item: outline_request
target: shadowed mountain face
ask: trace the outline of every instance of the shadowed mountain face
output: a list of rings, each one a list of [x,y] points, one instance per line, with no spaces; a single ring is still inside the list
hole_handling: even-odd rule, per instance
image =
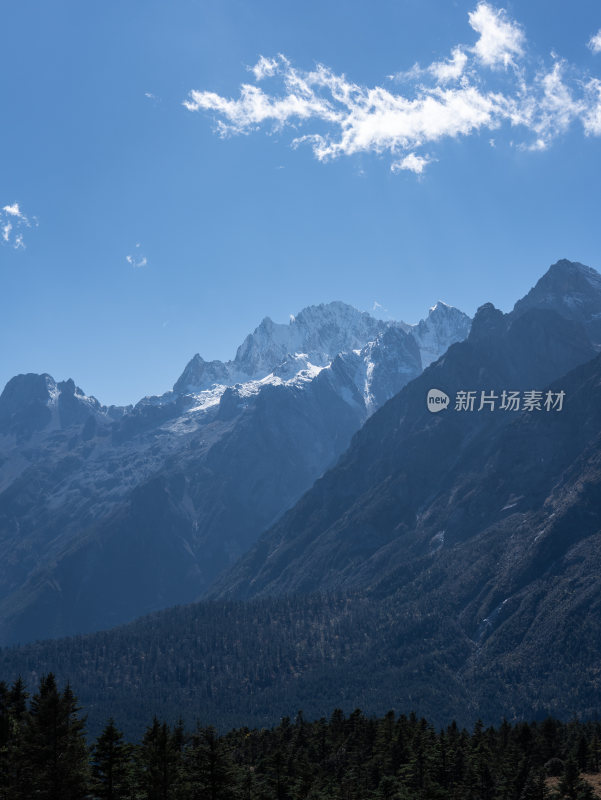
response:
[[[0,397],[0,434],[21,444],[26,442],[36,433],[58,428],[62,429],[88,423],[88,432],[91,434],[95,419],[99,416],[109,419],[119,419],[126,409],[114,407],[106,408],[101,406],[95,398],[86,396],[71,380],[56,383],[50,375],[27,374],[17,376],[9,381]]]
[[[381,580],[391,565],[438,544],[448,545],[477,533],[496,519],[502,508],[537,509],[551,490],[565,463],[551,458],[557,445],[563,457],[573,451],[560,442],[568,416],[566,411],[533,411],[523,423],[518,412],[499,409],[503,391],[540,391],[574,367],[590,360],[596,354],[584,329],[553,311],[532,309],[519,316],[504,315],[488,303],[477,312],[468,341],[452,346],[444,357],[409,384],[366,423],[336,467],[327,473],[254,547],[214,588],[216,596],[246,597],[367,586]],[[547,426],[537,445],[538,460],[526,467],[510,456],[494,467],[484,459],[490,453],[502,452],[502,442],[515,436],[533,415],[542,414]],[[426,402],[429,389],[437,388],[453,399],[462,391],[474,391],[477,399],[473,411],[456,411],[453,402],[439,414],[429,413]],[[497,396],[495,411],[488,405],[478,412],[482,392]],[[492,472],[493,489],[489,486],[478,496],[476,483]],[[521,479],[512,484],[511,476],[517,472]],[[578,423],[570,415],[570,426]]]
[[[338,463],[213,587],[213,598],[279,597],[337,590],[365,592],[373,603],[392,603],[400,619],[432,620],[421,650],[435,685],[440,684],[442,664],[454,664],[448,691],[459,698],[463,687],[469,686],[467,701],[475,715],[482,713],[598,713],[601,624],[599,614],[601,546],[601,361],[588,317],[574,319],[569,294],[573,280],[578,298],[584,277],[594,289],[598,283],[587,267],[561,262],[549,270],[553,285],[563,286],[565,316],[544,301],[541,308],[520,302],[508,316],[488,304],[479,309],[467,341],[456,345],[368,420]],[[530,390],[540,390],[539,408],[501,409],[503,391],[519,391],[522,405]],[[432,692],[413,676],[401,653],[400,669],[411,696],[431,698]],[[433,387],[452,398],[447,408],[432,415],[425,400]],[[475,391],[474,411],[456,410],[458,392]],[[497,397],[494,411],[487,405],[478,411],[481,394]],[[413,649],[411,626],[403,631],[409,655]]]
[[[516,317],[531,308],[539,308],[557,311],[561,315],[585,327],[591,340],[597,347],[601,349],[601,275],[593,269],[577,262],[573,262],[563,259],[552,266],[527,295],[516,303],[513,313]]]
[[[12,642],[108,627],[152,610],[196,599],[204,592],[214,578],[247,550],[259,535],[302,495],[347,447],[352,435],[372,412],[421,372],[421,353],[411,327],[380,321],[341,303],[306,308],[289,326],[266,321],[244,342],[233,362],[205,362],[198,356],[192,359],[171,393],[142,399],[134,408],[106,408],[68,381],[57,383],[48,375],[22,375],[11,380],[0,397],[0,642]],[[441,348],[465,334],[467,316],[449,308],[442,328],[433,313],[426,324]]]

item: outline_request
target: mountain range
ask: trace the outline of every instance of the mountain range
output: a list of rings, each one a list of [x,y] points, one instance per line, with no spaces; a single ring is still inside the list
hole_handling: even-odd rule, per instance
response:
[[[0,398],[0,642],[7,643],[107,628],[149,611],[198,599],[222,571],[235,562],[286,509],[290,508],[326,469],[333,465],[367,417],[423,370],[421,366],[467,335],[472,320],[458,310],[439,302],[417,326],[378,320],[341,302],[305,308],[285,326],[266,318],[242,344],[231,362],[205,361],[198,354],[192,358],[170,392],[158,397],[146,397],[132,407],[105,407],[70,381],[57,382],[49,375],[19,375],[8,382]]]
[[[601,713],[599,663],[601,656],[600,575],[601,555],[601,350],[596,319],[601,303],[601,278],[594,270],[566,259],[554,265],[508,315],[488,303],[478,309],[466,339],[456,343],[367,417],[340,458],[207,589],[210,600],[157,613],[111,631],[0,652],[0,672],[31,677],[50,668],[71,679],[93,714],[120,713],[132,721],[150,706],[173,718],[181,712],[226,725],[265,724],[300,708],[316,717],[337,705],[379,713],[389,708],[427,714],[439,725],[457,717],[461,724],[548,715],[593,717]],[[433,389],[451,399],[439,413],[430,412],[427,398]],[[457,399],[473,391],[474,410],[466,410]],[[519,395],[520,407],[503,402],[504,392]]]

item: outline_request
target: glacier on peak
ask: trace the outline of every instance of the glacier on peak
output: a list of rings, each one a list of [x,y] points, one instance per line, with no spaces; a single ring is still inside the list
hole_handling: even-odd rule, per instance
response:
[[[289,323],[278,323],[266,316],[238,348],[234,359],[227,362],[204,360],[198,353],[193,357],[174,386],[174,392],[181,394],[196,394],[221,386],[225,387],[264,379],[271,375],[289,380],[302,370],[327,367],[338,354],[361,353],[368,344],[377,342],[379,337],[391,330],[410,335],[418,344],[423,369],[439,357],[453,343],[465,338],[469,331],[471,320],[466,314],[440,301],[431,308],[427,318],[414,325],[399,321],[382,321],[339,300],[330,303],[308,306],[295,315],[290,315]],[[400,343],[397,337],[388,341],[380,341],[378,348]],[[413,362],[409,370],[414,371]]]
[[[265,318],[252,334],[248,335],[237,351],[234,363],[239,371],[257,378],[272,371],[290,355],[300,353],[305,354],[309,362],[317,366],[325,366],[339,353],[362,347],[390,324],[372,317],[369,313],[359,311],[353,307],[340,301],[324,304],[308,306],[292,317],[287,325],[274,323],[269,317]]]

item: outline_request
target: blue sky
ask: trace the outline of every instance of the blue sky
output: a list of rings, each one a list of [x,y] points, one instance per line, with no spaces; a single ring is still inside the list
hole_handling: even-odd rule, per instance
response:
[[[601,9],[591,1],[487,4],[425,0],[328,1],[140,0],[86,4],[78,0],[26,0],[5,5],[0,33],[1,158],[0,203],[0,385],[19,372],[48,372],[58,379],[70,377],[105,403],[125,403],[169,389],[193,354],[226,359],[266,314],[280,322],[306,305],[340,299],[367,311],[380,303],[382,316],[416,322],[438,298],[472,312],[486,300],[508,310],[552,263],[563,256],[601,268],[599,228],[601,144],[601,36]]]

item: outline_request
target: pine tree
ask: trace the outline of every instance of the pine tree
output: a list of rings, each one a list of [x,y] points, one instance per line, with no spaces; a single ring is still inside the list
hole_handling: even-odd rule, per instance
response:
[[[519,800],[546,800],[548,793],[545,786],[544,775],[541,770],[531,770],[528,774],[525,784],[519,796]]]
[[[88,795],[88,753],[85,738],[85,722],[78,717],[79,709],[75,698],[68,684],[62,695],[58,690],[54,676],[52,673],[41,679],[38,692],[32,698],[29,712],[24,715],[23,737],[17,756],[24,766],[24,773],[21,777],[21,784],[15,794],[15,798],[47,800],[84,800]]]
[[[117,728],[111,717],[93,748],[92,769],[95,796],[100,800],[122,800],[128,797],[131,783],[131,761],[132,747],[124,742],[122,733]]]
[[[588,766],[589,752],[589,748],[587,738],[583,731],[579,738],[577,747],[576,747],[574,755],[578,765],[580,772],[586,772]]]
[[[6,683],[2,681],[0,684],[0,800],[8,800],[10,760],[12,737],[11,735],[13,722],[10,712],[8,699],[9,691]]]
[[[233,763],[223,741],[218,736],[214,727],[198,728],[190,745],[185,751],[183,763],[183,790],[180,796],[188,800],[233,800],[238,796],[236,776]]]
[[[578,794],[581,787],[580,784],[578,765],[576,760],[573,755],[566,760],[565,765],[564,772],[561,779],[559,788],[562,796],[571,800],[578,800]]]
[[[20,675],[14,682],[8,694],[8,701],[10,712],[16,720],[22,720],[27,709],[27,701],[29,696],[24,681]]]
[[[175,795],[179,763],[179,753],[169,727],[166,723],[161,724],[155,716],[152,724],[145,733],[138,752],[137,763],[138,784],[143,793],[144,800],[171,800]]]
[[[402,788],[400,781],[396,778],[388,775],[382,777],[379,782],[375,796],[379,800],[398,800]]]
[[[595,730],[589,748],[589,759],[590,767],[593,772],[599,772],[600,768],[601,743],[597,728]]]
[[[13,800],[19,797],[24,778],[25,766],[22,756],[22,746],[24,722],[26,711],[28,694],[23,681],[20,676],[13,684],[9,690],[4,682],[0,691],[0,726],[1,730],[0,737],[0,800]]]

